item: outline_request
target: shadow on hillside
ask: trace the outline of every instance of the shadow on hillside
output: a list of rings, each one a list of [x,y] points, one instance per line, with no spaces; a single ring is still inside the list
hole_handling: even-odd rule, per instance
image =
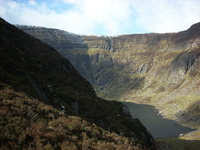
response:
[[[193,129],[179,125],[178,123],[172,120],[166,119],[161,115],[159,115],[158,111],[154,106],[142,104],[137,104],[129,102],[123,102],[129,109],[130,112],[134,119],[135,118],[139,118],[141,122],[149,131],[153,136],[154,138],[167,137],[176,137],[180,135],[181,134],[185,134],[189,132],[196,130],[194,129]]]
[[[79,50],[73,51],[73,49],[60,49],[58,50],[63,57],[69,60],[76,69],[85,79],[91,83],[93,87],[100,96],[105,98],[108,99],[113,99],[121,97],[128,91],[133,90],[137,90],[143,87],[145,79],[144,77],[131,77],[130,72],[127,72],[126,67],[133,64],[122,64],[118,62],[113,62],[113,60],[111,56],[107,54],[101,54],[97,52],[97,53],[90,56],[87,53],[89,49],[86,45],[82,51]]]
[[[200,141],[198,140],[187,140],[181,139],[177,137],[172,137],[174,138],[164,138],[156,139],[156,146],[157,150],[198,150],[200,146]]]

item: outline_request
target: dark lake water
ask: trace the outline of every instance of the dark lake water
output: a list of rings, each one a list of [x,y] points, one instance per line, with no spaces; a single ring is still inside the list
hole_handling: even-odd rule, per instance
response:
[[[180,134],[184,134],[190,132],[195,130],[193,129],[179,125],[178,123],[172,120],[166,119],[162,116],[158,114],[158,110],[156,110],[154,106],[142,104],[138,104],[129,102],[123,102],[123,104],[127,106],[133,118],[138,118],[141,122],[148,130],[152,135],[154,138],[163,137],[170,137],[179,136]]]

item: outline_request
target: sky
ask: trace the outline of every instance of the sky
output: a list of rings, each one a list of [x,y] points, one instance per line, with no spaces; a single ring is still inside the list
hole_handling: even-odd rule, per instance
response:
[[[188,29],[191,25],[200,21],[200,0],[0,0],[0,17],[12,24],[40,26],[59,29],[78,34],[91,35],[107,35],[111,36],[124,34],[157,33],[176,32]]]

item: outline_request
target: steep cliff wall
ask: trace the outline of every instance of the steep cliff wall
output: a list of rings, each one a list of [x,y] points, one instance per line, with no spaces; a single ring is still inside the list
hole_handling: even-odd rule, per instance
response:
[[[200,81],[199,77],[200,53],[200,24],[197,23],[185,31],[177,33],[155,34],[157,33],[145,34],[141,34],[125,35],[113,37],[85,36],[70,34],[66,32],[57,30],[20,26],[19,28],[49,44],[56,48],[64,57],[68,58],[79,72],[92,84],[96,91],[98,96],[109,99],[132,101],[139,103],[146,103],[155,105],[168,117],[180,120],[180,116],[186,114],[197,113],[193,111],[187,111],[188,107],[193,106],[200,98]],[[73,43],[71,47],[66,47],[64,43]]]

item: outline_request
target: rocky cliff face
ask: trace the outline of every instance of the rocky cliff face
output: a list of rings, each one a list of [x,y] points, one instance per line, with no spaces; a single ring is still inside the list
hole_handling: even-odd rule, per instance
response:
[[[79,72],[92,84],[96,91],[98,96],[109,99],[131,101],[139,103],[146,103],[155,105],[168,117],[177,119],[177,113],[179,117],[181,112],[187,111],[187,108],[191,106],[200,99],[199,60],[200,62],[200,23],[197,23],[185,31],[176,33],[156,34],[157,33],[145,34],[122,35],[114,37],[84,36],[69,34],[64,31],[49,29],[37,28],[21,26],[19,28],[56,48],[64,57],[68,58]],[[73,42],[72,47],[66,47],[65,43]],[[54,43],[51,39],[55,39]]]

